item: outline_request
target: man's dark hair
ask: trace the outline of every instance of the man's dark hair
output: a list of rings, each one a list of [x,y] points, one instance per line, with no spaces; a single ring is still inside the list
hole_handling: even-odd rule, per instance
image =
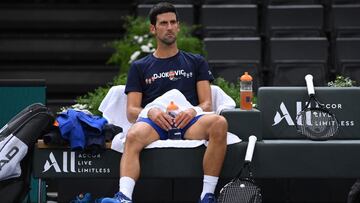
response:
[[[170,12],[175,13],[177,21],[179,20],[179,17],[176,9],[173,4],[166,2],[161,2],[153,6],[149,13],[149,16],[150,22],[152,25],[156,25],[157,15]]]

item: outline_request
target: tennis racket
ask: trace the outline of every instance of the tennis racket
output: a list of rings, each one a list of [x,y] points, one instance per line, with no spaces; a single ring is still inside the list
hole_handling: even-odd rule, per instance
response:
[[[256,185],[254,180],[252,176],[252,172],[250,167],[255,146],[256,141],[257,139],[255,135],[250,136],[246,152],[244,165],[235,178],[225,185],[220,191],[218,199],[218,203],[262,203],[262,197],[260,188]],[[247,175],[245,175],[245,171],[248,171]]]
[[[296,120],[296,127],[298,132],[303,135],[310,139],[315,140],[327,140],[332,138],[337,133],[339,125],[338,121],[333,113],[328,110],[325,105],[319,102],[316,97],[315,94],[313,82],[313,76],[309,74],[305,76],[309,99],[306,105],[298,114]]]

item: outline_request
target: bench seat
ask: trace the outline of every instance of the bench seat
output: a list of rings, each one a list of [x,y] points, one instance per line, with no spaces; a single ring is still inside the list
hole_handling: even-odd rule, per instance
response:
[[[253,170],[255,178],[355,178],[360,177],[360,162],[354,159],[354,155],[360,154],[360,140],[335,140],[318,142],[306,140],[263,140],[257,142],[255,149],[253,160]],[[100,153],[90,154],[82,152],[73,152],[68,148],[39,148],[37,145],[34,155],[34,175],[38,178],[86,178],[90,177],[103,178],[119,178],[119,162],[121,154],[110,149],[107,149]],[[181,149],[174,148],[158,149],[146,149],[141,154],[141,178],[202,178],[202,160],[205,146]],[[223,178],[231,178],[235,176],[241,167],[244,159],[247,142],[242,142],[228,146],[227,154],[221,176]],[[44,166],[47,161],[51,161],[50,154],[53,154],[61,172],[57,172],[54,166],[44,173]],[[75,172],[71,170],[71,163],[74,163]],[[64,154],[67,158],[67,162],[64,167]]]

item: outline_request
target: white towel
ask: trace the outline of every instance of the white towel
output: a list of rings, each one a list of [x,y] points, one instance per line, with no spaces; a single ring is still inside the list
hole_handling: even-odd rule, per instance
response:
[[[125,93],[125,86],[123,85],[117,85],[119,86],[115,86],[111,87],[109,91],[101,103],[99,107],[99,111],[103,112],[103,117],[108,120],[109,123],[112,124],[122,127],[124,135],[125,134],[126,134],[128,130],[131,126],[132,124],[128,121],[126,113],[127,97]]]
[[[203,145],[207,146],[209,141],[205,140],[158,140],[154,142],[145,147],[145,149],[158,148],[194,148]],[[121,153],[123,152],[125,142],[124,135],[123,133],[118,133],[114,138],[111,145],[111,149],[117,151]],[[237,136],[231,132],[227,132],[227,143],[228,145],[237,143],[241,142],[241,139]]]
[[[151,108],[156,107],[160,109],[165,112],[168,105],[172,100],[178,106],[180,111],[184,111],[185,110],[194,107],[191,104],[180,91],[176,89],[172,89],[160,96],[150,103],[146,105],[142,111],[140,112],[139,117],[147,118],[148,116],[147,117],[148,112]],[[212,112],[206,112],[200,111],[202,112],[197,112],[197,115],[201,115],[207,113],[214,113]]]
[[[219,87],[214,85],[211,85],[212,99],[212,109],[214,110],[216,114],[220,114],[222,110],[227,109],[234,109],[236,106],[236,104],[234,100],[228,95]]]
[[[99,108],[100,111],[103,112],[103,117],[107,119],[109,123],[119,126],[123,128],[123,133],[120,133],[114,137],[111,148],[116,151],[123,152],[123,149],[128,129],[131,127],[131,123],[127,120],[126,111],[127,96],[124,92],[126,86],[120,85],[111,88],[106,96],[103,100]],[[171,101],[175,101],[181,110],[193,107],[186,99],[180,91],[174,89],[167,92],[147,105],[144,108],[139,115],[141,117],[147,117],[147,111],[151,108],[155,106],[165,111],[166,107]],[[235,102],[224,92],[219,87],[211,85],[213,108],[218,114],[224,109],[231,109],[235,108]],[[191,148],[199,146],[203,144],[207,145],[207,140],[159,140],[150,144],[145,148],[161,148],[165,147],[186,148]],[[228,131],[227,142],[229,144],[234,144],[242,141],[237,136],[229,132]],[[198,115],[211,113],[215,112],[198,112]]]

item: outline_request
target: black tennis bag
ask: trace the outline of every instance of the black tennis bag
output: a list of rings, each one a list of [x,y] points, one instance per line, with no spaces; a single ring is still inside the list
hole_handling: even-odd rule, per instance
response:
[[[32,153],[37,139],[51,126],[54,121],[54,117],[47,107],[40,103],[36,103],[27,107],[15,116],[4,126],[0,130],[0,195],[2,203],[22,202],[25,198],[30,188],[31,166]]]
[[[347,201],[347,203],[359,203],[360,201],[360,179],[357,179],[355,183],[352,186],[348,194]]]

